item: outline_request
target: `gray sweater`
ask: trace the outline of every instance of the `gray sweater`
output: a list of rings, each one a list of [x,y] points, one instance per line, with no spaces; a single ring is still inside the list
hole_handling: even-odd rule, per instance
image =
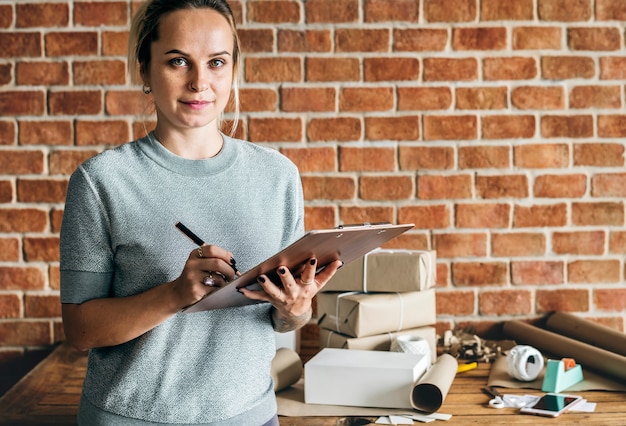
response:
[[[79,303],[96,298],[132,295],[177,278],[194,244],[177,230],[174,225],[179,220],[210,244],[215,244],[233,252],[240,270],[246,271],[303,235],[303,197],[298,171],[294,164],[275,150],[224,136],[224,147],[217,156],[204,160],[187,160],[173,154],[152,138],[147,137],[104,152],[81,165],[70,179],[61,233],[61,303]],[[195,313],[179,313],[138,338],[117,346],[91,349],[81,404],[81,415],[90,422],[129,424],[216,424],[259,425],[270,419],[277,411],[270,371],[275,345],[269,303]]]

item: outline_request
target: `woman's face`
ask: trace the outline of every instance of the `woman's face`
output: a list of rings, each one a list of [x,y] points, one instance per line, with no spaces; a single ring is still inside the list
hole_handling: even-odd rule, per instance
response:
[[[151,44],[151,57],[146,82],[152,89],[160,132],[174,131],[211,126],[215,128],[220,114],[228,103],[233,80],[233,37],[230,26],[224,17],[214,10],[204,8],[179,10],[163,16],[158,28],[159,39]]]

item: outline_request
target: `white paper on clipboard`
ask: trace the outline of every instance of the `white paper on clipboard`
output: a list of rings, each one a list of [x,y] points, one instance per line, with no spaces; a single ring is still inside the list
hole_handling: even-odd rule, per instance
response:
[[[275,271],[280,265],[288,267],[295,276],[309,258],[316,257],[320,268],[336,260],[341,260],[346,264],[363,256],[372,250],[414,227],[414,224],[364,224],[362,225],[348,225],[330,229],[312,230],[287,247],[243,274],[239,277],[209,296],[186,308],[184,312],[189,313],[257,303],[260,302],[246,298],[236,290],[241,287],[260,288],[256,280],[259,275],[265,274],[275,283],[280,282]]]

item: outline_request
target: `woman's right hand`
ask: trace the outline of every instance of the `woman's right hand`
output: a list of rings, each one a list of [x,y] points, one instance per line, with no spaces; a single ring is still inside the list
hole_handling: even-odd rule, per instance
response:
[[[213,245],[203,245],[200,250],[196,249],[191,252],[180,275],[176,280],[153,287],[146,291],[129,296],[92,299],[80,304],[63,303],[62,308],[63,323],[67,340],[79,350],[86,350],[97,347],[113,346],[130,341],[157,326],[177,313],[182,309],[195,303],[223,286],[235,276],[234,262],[232,260],[232,253]],[[213,277],[213,286],[203,284],[206,278]]]
[[[181,304],[181,309],[194,304],[224,286],[236,277],[233,254],[230,252],[218,246],[205,244],[191,252],[179,277],[172,282],[173,288]]]

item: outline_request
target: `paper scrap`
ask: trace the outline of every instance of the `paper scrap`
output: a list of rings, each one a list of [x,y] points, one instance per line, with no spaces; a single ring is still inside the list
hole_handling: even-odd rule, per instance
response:
[[[434,412],[436,413],[426,414],[427,413],[412,415],[406,415],[405,417],[420,421],[422,421],[417,418],[429,419],[447,421],[451,419],[453,415],[449,414],[442,413],[438,413]]]
[[[379,417],[375,423],[378,424],[401,425],[413,425],[413,421],[403,416],[399,416],[392,415],[388,416],[385,416]]]
[[[411,419],[415,420],[422,423],[428,423],[433,422],[436,420],[432,418],[427,416],[411,416]]]
[[[589,413],[594,412],[597,404],[596,403],[588,402],[587,400],[583,399],[577,404],[568,411],[573,412],[587,412]]]

